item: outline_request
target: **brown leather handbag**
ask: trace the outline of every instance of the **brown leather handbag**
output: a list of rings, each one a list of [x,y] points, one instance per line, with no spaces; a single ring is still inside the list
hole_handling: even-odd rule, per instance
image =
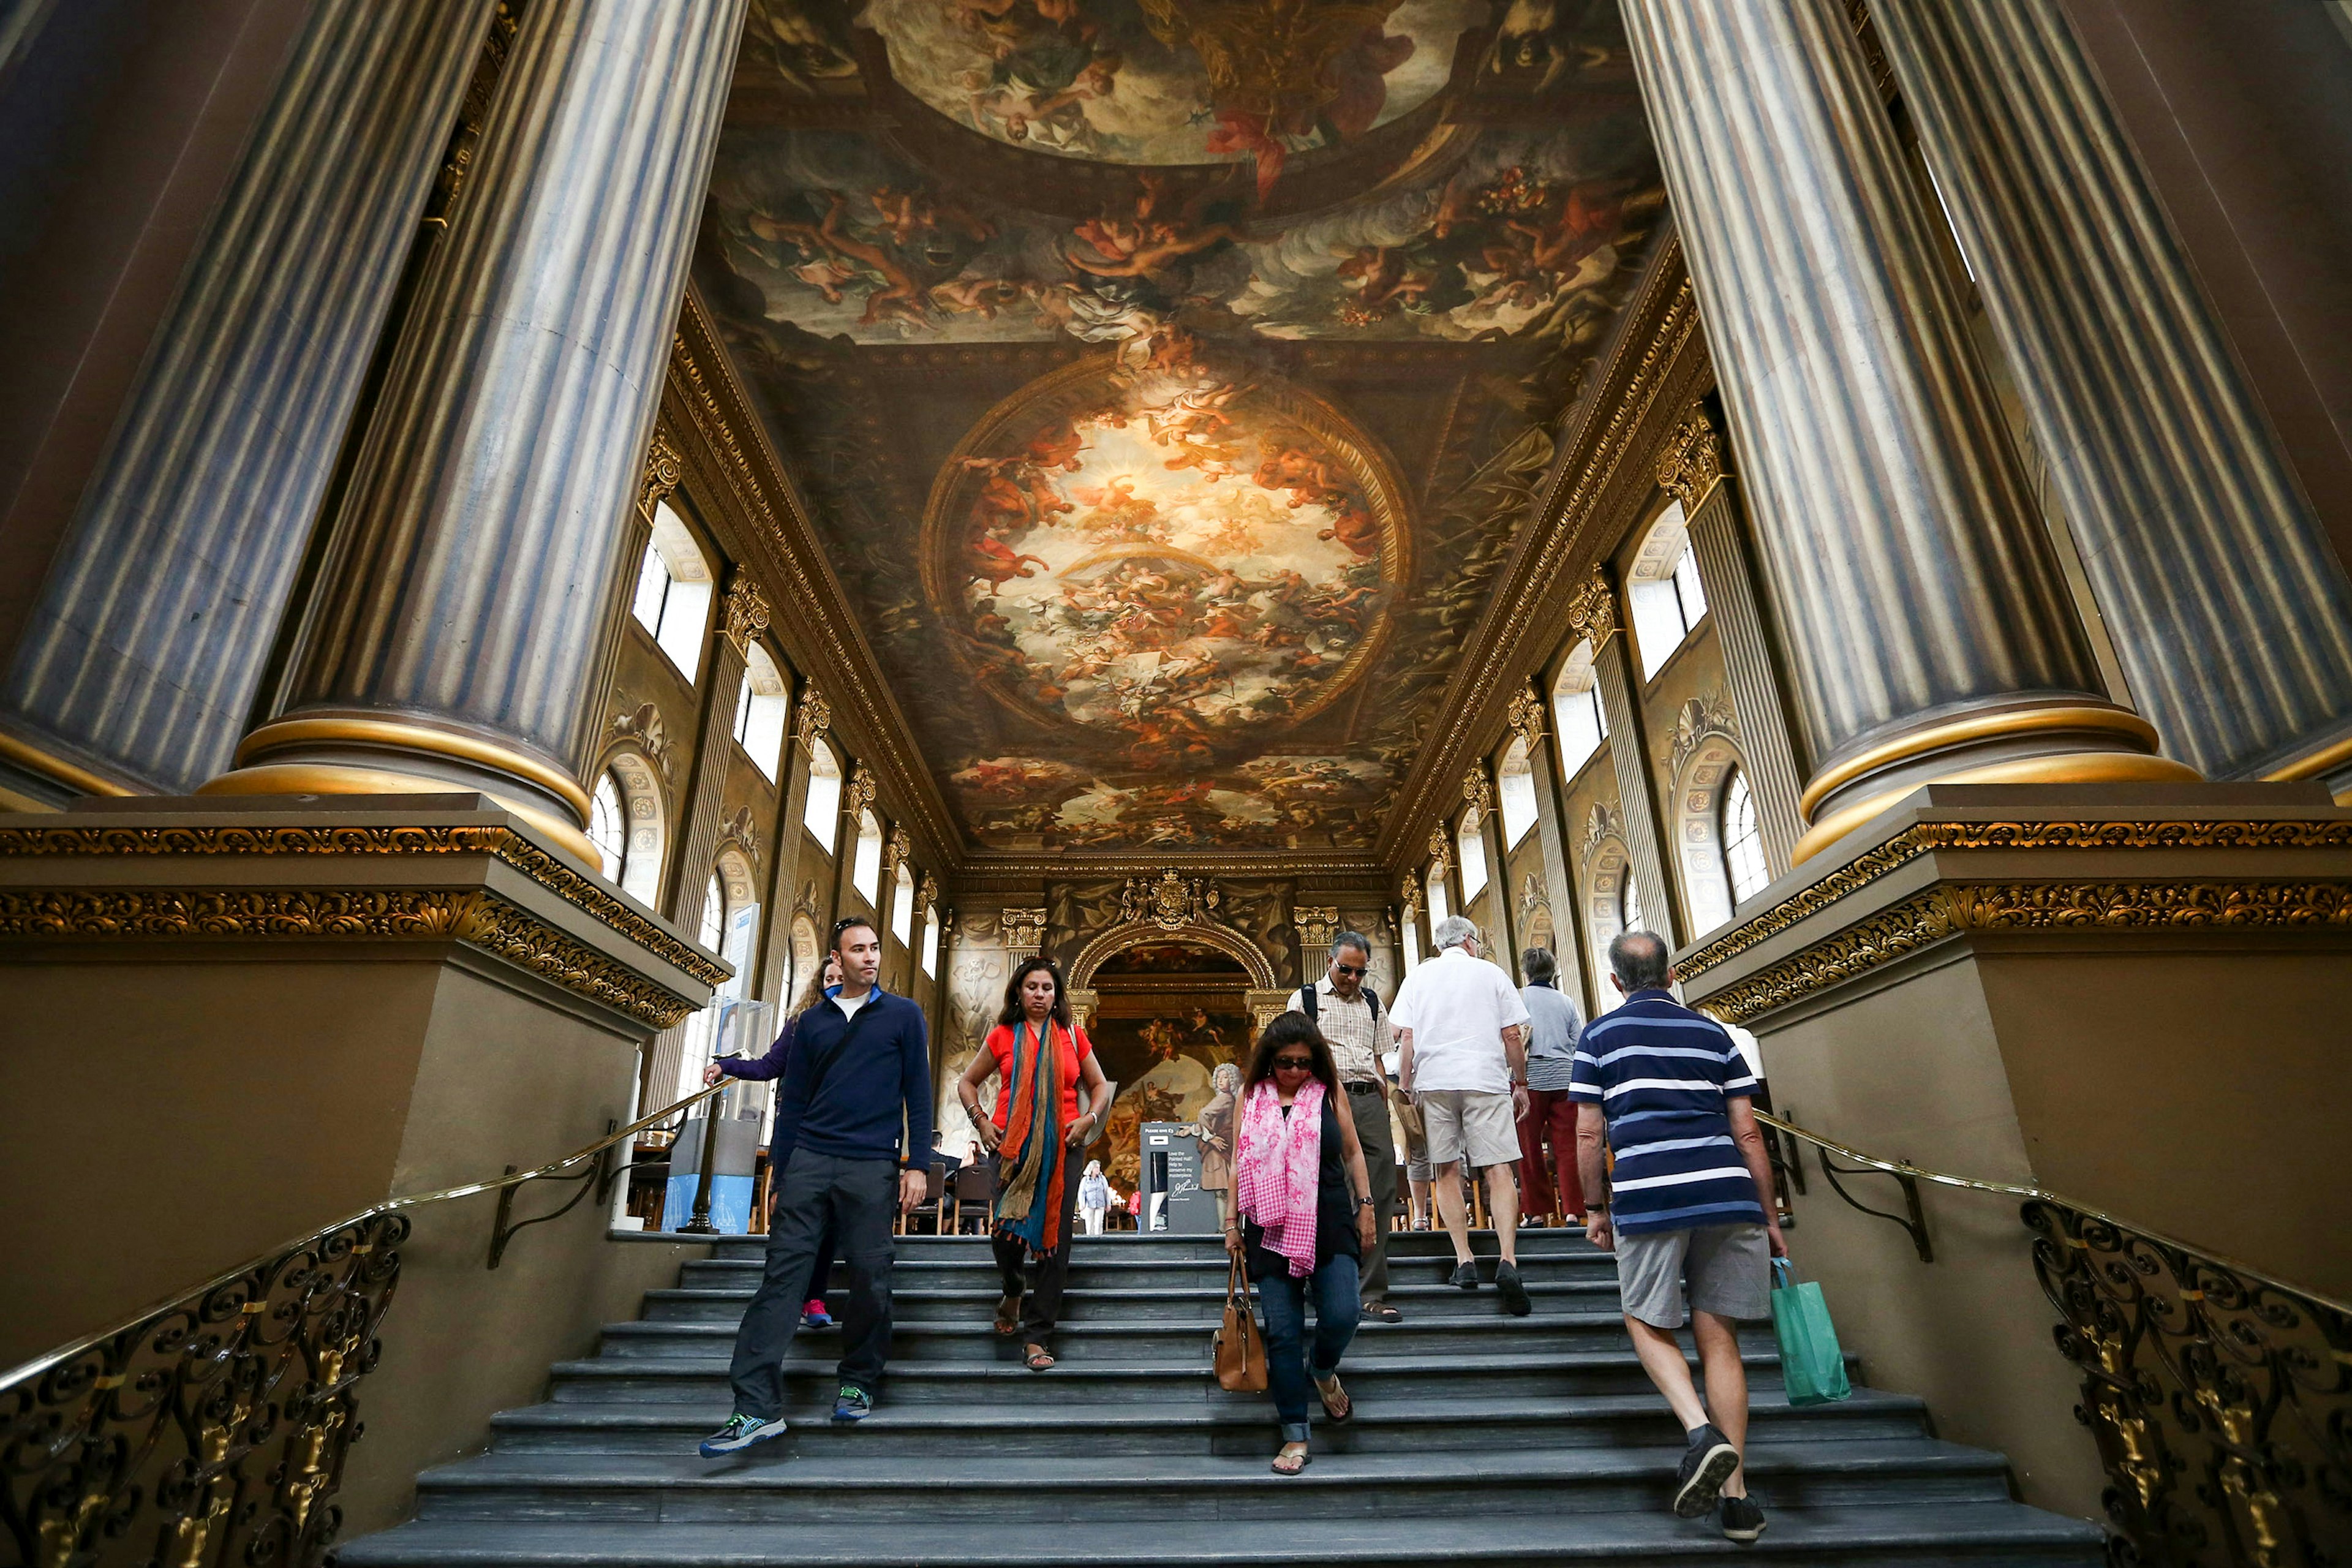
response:
[[[1228,1290],[1222,1323],[1213,1341],[1213,1356],[1217,1381],[1223,1389],[1236,1392],[1264,1392],[1269,1385],[1266,1345],[1252,1308],[1250,1286],[1243,1255],[1232,1255],[1229,1271]]]

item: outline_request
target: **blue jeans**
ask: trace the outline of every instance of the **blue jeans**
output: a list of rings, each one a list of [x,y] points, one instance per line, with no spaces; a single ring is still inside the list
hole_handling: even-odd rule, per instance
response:
[[[1360,1321],[1358,1259],[1339,1254],[1305,1279],[1284,1275],[1255,1281],[1264,1316],[1268,1358],[1268,1379],[1285,1442],[1306,1442],[1309,1436],[1308,1406],[1310,1378],[1328,1379],[1333,1375]],[[1317,1321],[1311,1370],[1306,1352],[1305,1310],[1308,1289],[1313,1289]]]

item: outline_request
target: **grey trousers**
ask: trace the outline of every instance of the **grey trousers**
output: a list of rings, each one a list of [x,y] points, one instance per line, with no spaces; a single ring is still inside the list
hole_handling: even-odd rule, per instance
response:
[[[780,1363],[791,1349],[822,1242],[830,1227],[847,1284],[848,1299],[842,1321],[844,1352],[838,1370],[840,1383],[875,1393],[888,1359],[892,1330],[891,1279],[895,1254],[892,1229],[898,1192],[898,1166],[892,1160],[847,1160],[797,1149],[789,1157],[774,1204],[762,1277],[740,1328],[730,1373],[735,1412],[770,1420],[783,1413]]]
[[[1399,1192],[1397,1168],[1387,1100],[1379,1086],[1348,1081],[1349,1108],[1362,1149],[1375,1207],[1376,1245],[1363,1263],[1360,1288],[1363,1301],[1384,1301],[1389,1287],[1389,1248],[1390,1221],[1397,1211]]]

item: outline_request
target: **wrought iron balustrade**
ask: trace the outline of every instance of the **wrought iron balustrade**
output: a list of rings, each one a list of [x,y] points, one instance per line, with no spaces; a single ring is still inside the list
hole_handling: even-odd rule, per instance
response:
[[[1873,1156],[1759,1110],[1759,1123],[1813,1146],[1826,1173],[1829,1156],[1897,1178],[1909,1199],[1911,1220],[1865,1208],[1905,1227],[1927,1261],[1931,1256],[1916,1193],[1920,1183],[2018,1198],[2039,1283],[2060,1318],[2053,1331],[2058,1350],[2084,1374],[2076,1416],[2090,1429],[2105,1471],[2111,1559],[2120,1568],[2338,1568],[2352,1564],[2352,1306],[2034,1185],[1968,1178]]]
[[[396,1291],[411,1210],[496,1191],[502,1194],[488,1259],[491,1268],[515,1230],[510,1198],[527,1182],[580,1180],[584,1193],[620,1174],[606,1158],[611,1148],[728,1088],[725,1079],[574,1152],[528,1171],[386,1201],[321,1227],[130,1320],[0,1373],[0,1540],[9,1568],[207,1568],[226,1564],[297,1568],[320,1562],[339,1531],[338,1491],[349,1447],[360,1436],[355,1385],[379,1361],[382,1326]]]

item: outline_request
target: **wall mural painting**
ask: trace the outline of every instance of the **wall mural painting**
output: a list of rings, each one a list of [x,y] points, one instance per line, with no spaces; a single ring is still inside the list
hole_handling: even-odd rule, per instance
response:
[[[697,264],[697,285],[971,841],[995,849],[1368,847],[1548,477],[1555,434],[1655,234],[1664,199],[1612,3],[1485,7],[1449,0],[1379,0],[1315,8],[1181,5],[1171,0],[757,0],[719,154]],[[1209,34],[1292,16],[1254,68]]]
[[[1089,1152],[1123,1193],[1133,1189],[1139,1166],[1139,1126],[1147,1121],[1192,1121],[1213,1095],[1210,1078],[1216,1065],[1236,1060],[1253,1040],[1252,1023],[1246,1014],[1192,1006],[1146,1018],[1098,1018],[1088,1032],[1106,1077],[1119,1086],[1106,1128]]]

